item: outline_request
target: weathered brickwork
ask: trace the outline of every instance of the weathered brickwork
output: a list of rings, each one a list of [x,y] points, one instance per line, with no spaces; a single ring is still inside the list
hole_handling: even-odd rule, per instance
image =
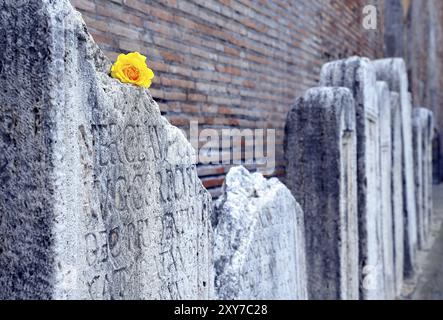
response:
[[[151,93],[160,106],[161,110],[174,125],[187,129],[190,119],[198,120],[200,127],[276,128],[276,176],[284,174],[283,147],[283,132],[286,115],[295,98],[308,88],[317,85],[321,67],[325,62],[356,55],[378,58],[383,56],[383,10],[382,1],[349,0],[345,1],[277,0],[271,1],[223,0],[70,0],[81,11],[91,33],[110,59],[114,59],[118,53],[137,50],[148,56],[148,60],[156,75],[151,88]],[[206,187],[212,189],[212,194],[217,194],[229,167],[220,165],[201,166],[198,172]],[[374,3],[378,10],[378,30],[366,30],[362,27],[363,7],[369,3]]]

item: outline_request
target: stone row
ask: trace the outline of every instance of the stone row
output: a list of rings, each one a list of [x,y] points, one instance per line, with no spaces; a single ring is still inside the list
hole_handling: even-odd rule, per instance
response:
[[[286,183],[304,210],[308,298],[315,299],[392,299],[400,295],[404,281],[413,278],[417,271],[417,250],[425,247],[429,237],[429,230],[432,218],[431,182],[432,160],[433,116],[429,110],[421,108],[412,110],[405,65],[402,59],[386,59],[371,61],[366,58],[353,57],[328,63],[323,66],[320,77],[320,87],[310,89],[298,99],[288,115],[286,126],[285,155],[287,162]]]

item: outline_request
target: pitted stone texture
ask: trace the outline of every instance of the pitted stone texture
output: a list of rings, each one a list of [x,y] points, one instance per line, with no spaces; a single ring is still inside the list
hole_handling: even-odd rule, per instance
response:
[[[285,154],[287,162],[286,183],[300,204],[304,212],[306,233],[306,251],[309,299],[359,299],[357,191],[355,107],[352,93],[346,88],[312,88],[300,97],[287,116],[285,138]]]
[[[394,232],[394,260],[396,296],[400,296],[403,284],[404,244],[404,232],[403,199],[403,179],[402,166],[403,152],[402,133],[401,131],[402,127],[400,101],[400,97],[398,93],[392,91],[390,95],[391,109],[391,121],[392,143],[392,179],[391,183],[392,197],[392,212]]]
[[[147,90],[118,82],[108,76],[110,64],[95,45],[79,15],[67,1],[0,1],[2,14],[0,31],[8,35],[1,38],[1,129],[2,138],[0,148],[2,163],[0,202],[2,215],[0,230],[2,238],[0,257],[0,298],[114,299],[204,299],[210,297],[212,284],[210,246],[212,236],[210,223],[211,203],[209,195],[197,177],[192,148],[180,131],[168,123]]]
[[[303,224],[303,213],[300,207],[290,192],[278,179],[274,178],[267,180],[259,173],[249,173],[244,167],[234,167],[229,171],[225,181],[222,194],[215,204],[213,220],[214,232],[215,289],[217,298],[222,299],[307,299],[306,280],[305,250]]]
[[[385,59],[373,61],[373,65],[376,71],[378,80],[387,82],[390,90],[399,93],[400,97],[400,105],[402,121],[403,161],[402,159],[403,183],[403,203],[405,228],[404,243],[404,276],[407,278],[413,277],[415,273],[416,265],[417,235],[416,222],[415,191],[414,184],[412,138],[412,109],[411,102],[408,91],[408,81],[406,69],[403,59],[399,58]]]
[[[390,92],[386,82],[377,82],[377,91],[380,115],[380,160],[381,194],[381,213],[382,217],[381,221],[382,237],[384,288],[385,299],[393,299],[396,297],[395,282],[394,259],[394,231],[392,211],[392,143],[391,120],[391,109]]]
[[[360,296],[364,299],[377,299],[383,297],[384,288],[382,244],[381,215],[380,201],[381,197],[380,188],[380,179],[379,114],[377,98],[375,71],[369,59],[357,57],[352,57],[347,59],[333,62],[324,65],[321,74],[321,85],[328,86],[337,86],[349,88],[353,94],[355,102],[357,137],[357,173],[358,195],[359,245]]]
[[[45,64],[40,62],[52,49],[51,43],[43,38],[48,29],[48,20],[43,17],[41,11],[44,4],[39,1],[29,1],[24,8],[13,1],[0,0],[0,7],[0,138],[0,289],[0,299],[18,298],[22,299],[35,298],[49,298],[53,280],[54,253],[51,249],[54,239],[51,227],[54,216],[54,186],[50,175],[53,166],[50,156],[52,148],[51,135],[55,125],[51,120],[52,109],[47,102],[51,99],[50,87],[54,85],[54,80],[49,78],[52,72]]]

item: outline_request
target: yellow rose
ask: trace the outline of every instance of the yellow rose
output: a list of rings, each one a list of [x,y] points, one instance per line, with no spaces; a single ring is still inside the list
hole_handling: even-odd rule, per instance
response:
[[[149,88],[151,84],[151,80],[154,76],[153,70],[149,69],[146,63],[146,57],[137,52],[126,54],[120,54],[111,69],[111,76],[119,80],[124,83],[128,83],[147,88]]]

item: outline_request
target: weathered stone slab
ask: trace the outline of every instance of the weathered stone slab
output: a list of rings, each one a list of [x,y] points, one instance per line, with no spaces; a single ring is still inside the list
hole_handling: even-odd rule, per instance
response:
[[[79,15],[66,0],[16,1],[0,0],[0,7],[3,13],[0,19],[1,120],[0,125],[1,182],[0,197],[1,218],[0,285],[0,298],[125,299],[200,299],[210,298],[212,284],[210,247],[212,234],[210,223],[211,203],[209,195],[197,177],[192,148],[179,129],[172,126],[161,116],[159,108],[147,90],[118,82],[108,76],[110,64],[93,42]]]
[[[423,134],[425,146],[424,147],[424,166],[425,170],[424,175],[424,192],[425,214],[425,238],[428,245],[431,231],[431,226],[433,219],[433,192],[432,194],[433,186],[433,145],[435,125],[435,121],[433,112],[426,108],[426,118],[424,121],[424,132]]]
[[[431,195],[432,189],[432,152],[433,126],[433,117],[432,112],[424,108],[413,108],[413,132],[414,154],[415,175],[417,210],[417,227],[418,249],[427,249],[429,237],[431,218],[432,220],[432,199]]]
[[[410,97],[408,91],[408,81],[406,69],[403,59],[397,58],[377,60],[372,63],[376,71],[378,80],[387,82],[390,90],[399,93],[401,105],[403,152],[402,168],[403,172],[403,202],[405,229],[404,240],[405,244],[404,248],[405,252],[404,257],[404,276],[408,278],[412,277],[415,273],[416,265],[416,259],[417,241],[415,195],[413,167],[412,132],[412,109]]]
[[[393,227],[394,229],[394,258],[395,280],[396,295],[399,296],[401,293],[403,283],[404,245],[404,238],[403,191],[402,151],[403,153],[401,112],[400,103],[400,98],[399,94],[395,92],[390,92],[391,112],[392,151],[392,179],[391,183]]]
[[[391,109],[390,92],[386,82],[377,82],[377,93],[379,105],[380,119],[380,170],[381,192],[381,219],[383,262],[384,288],[385,299],[393,299],[396,297],[395,282],[394,259],[394,231],[392,207],[392,152]]]
[[[306,249],[309,299],[359,299],[357,191],[356,170],[356,129],[354,100],[350,91],[346,88],[324,88],[312,88],[298,99],[295,105],[289,112],[286,124],[285,141],[285,154],[287,162],[286,184],[300,203],[304,212],[306,233]]]
[[[307,299],[305,252],[303,217],[303,212],[291,193],[278,179],[274,178],[267,180],[259,173],[250,174],[244,167],[233,167],[226,176],[222,196],[216,201],[213,218],[214,236],[214,249],[215,283],[216,297],[221,299]]]
[[[336,61],[324,65],[321,74],[321,85],[328,86],[339,86],[349,88],[353,94],[355,102],[356,112],[357,144],[357,170],[358,200],[360,281],[360,290],[361,298],[366,299],[382,298],[384,291],[384,287],[382,246],[381,213],[380,201],[381,197],[380,188],[380,179],[379,114],[377,98],[375,71],[370,61],[366,58],[353,57],[344,60]]]
[[[423,154],[424,150],[423,131],[422,115],[421,108],[413,108],[413,141],[414,163],[415,192],[416,202],[417,228],[417,244],[419,249],[423,249],[425,246],[425,226],[424,221],[425,217],[424,208],[425,204],[424,197],[424,159]]]

